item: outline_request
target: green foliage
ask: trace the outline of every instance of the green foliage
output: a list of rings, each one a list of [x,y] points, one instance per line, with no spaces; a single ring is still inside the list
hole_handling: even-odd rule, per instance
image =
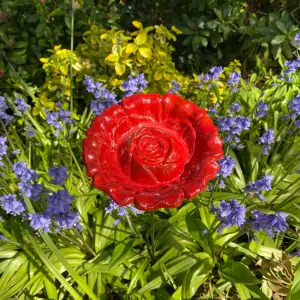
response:
[[[70,11],[73,10],[69,0],[49,0],[45,1],[17,0],[14,1],[2,0],[0,10],[0,75],[3,79],[0,84],[1,88],[19,87],[18,83],[12,79],[13,75],[9,63],[17,70],[24,80],[39,85],[43,83],[43,71],[39,59],[48,55],[47,49],[52,48],[56,45],[61,45],[68,48],[70,44],[71,16]],[[74,35],[76,40],[81,37],[83,32],[89,28],[91,24],[108,24],[113,27],[117,19],[115,12],[116,8],[114,1],[110,1],[106,5],[100,3],[94,4],[93,0],[75,0],[73,9],[76,21],[74,25]]]
[[[252,67],[255,63],[252,58],[256,56],[262,56],[270,53],[272,59],[279,60],[281,54],[286,58],[291,58],[291,53],[289,43],[299,29],[295,25],[299,23],[297,1],[290,1],[286,3],[282,1],[263,1],[227,0],[191,1],[187,2],[182,0],[160,1],[155,5],[150,1],[140,1],[130,0],[124,5],[120,4],[119,9],[121,16],[121,24],[129,29],[131,20],[136,19],[141,20],[148,25],[152,25],[161,20],[168,26],[175,24],[183,33],[178,39],[176,45],[176,60],[181,68],[194,72],[205,71],[210,65],[226,64],[235,58],[248,63],[245,67]],[[286,5],[284,10],[281,5]],[[265,63],[272,64],[266,60]]]

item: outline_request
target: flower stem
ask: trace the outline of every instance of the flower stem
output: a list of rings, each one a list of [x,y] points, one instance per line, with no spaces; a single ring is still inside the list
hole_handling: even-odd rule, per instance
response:
[[[70,111],[73,112],[73,95],[72,91],[73,79],[73,69],[72,71],[73,65],[73,58],[74,40],[74,0],[71,0],[71,49],[70,66]]]
[[[154,260],[155,254],[155,234],[154,230],[155,222],[154,211],[151,211],[150,215],[151,217],[151,243],[152,257]]]

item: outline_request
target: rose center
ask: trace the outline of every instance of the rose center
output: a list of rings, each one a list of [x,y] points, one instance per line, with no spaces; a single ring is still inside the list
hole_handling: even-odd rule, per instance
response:
[[[143,128],[135,134],[131,144],[131,152],[135,160],[136,160],[144,164],[152,165],[156,165],[162,163],[165,159],[170,151],[171,143],[167,133],[161,130],[152,128]]]

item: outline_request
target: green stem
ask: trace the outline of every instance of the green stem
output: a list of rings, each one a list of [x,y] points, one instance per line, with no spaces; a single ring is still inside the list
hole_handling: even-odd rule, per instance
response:
[[[300,180],[300,176],[298,179],[288,185],[285,189],[278,193],[278,194],[269,204],[269,206],[273,204],[280,196],[286,192],[289,188]]]
[[[154,211],[151,211],[151,242],[152,256],[154,260],[155,256],[155,227],[154,229],[155,224],[155,220]]]
[[[70,111],[73,112],[73,94],[72,90],[73,80],[73,59],[74,41],[74,0],[70,0],[71,2],[71,50],[70,67]]]
[[[73,151],[72,150],[68,142],[66,142],[66,144],[74,161],[76,165],[76,167],[77,167],[80,174],[81,178],[84,184],[85,180],[84,175],[76,158]]]

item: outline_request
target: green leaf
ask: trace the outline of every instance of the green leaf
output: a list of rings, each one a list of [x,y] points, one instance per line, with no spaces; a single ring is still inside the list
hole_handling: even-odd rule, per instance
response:
[[[137,281],[141,278],[140,277],[144,271],[144,270],[148,264],[149,263],[149,259],[147,258],[146,257],[140,266],[139,266],[138,270],[135,274],[131,279],[130,283],[126,292],[127,295],[129,295],[136,286]]]
[[[108,268],[109,269],[113,268],[115,266],[122,264],[123,262],[127,257],[131,251],[134,245],[135,240],[133,239],[132,239],[122,242],[116,246],[112,254],[111,260],[110,260]]]
[[[208,41],[206,37],[200,36],[200,38],[201,42],[204,47],[207,47],[208,43]]]
[[[36,29],[36,37],[39,38],[43,35],[46,29],[46,24],[44,23],[39,23]]]
[[[19,41],[15,43],[14,48],[23,48],[27,46],[28,44],[28,42],[24,41]]]
[[[186,218],[186,222],[189,233],[201,246],[213,259],[215,256],[215,248],[214,241],[207,227],[199,220],[187,215]]]
[[[192,47],[194,52],[196,52],[199,48],[201,39],[200,36],[196,35],[195,35],[192,41]]]
[[[285,42],[286,36],[284,35],[278,35],[274,37],[271,42],[272,45],[276,45],[281,44],[284,40]]]
[[[198,269],[200,274],[206,274],[211,271],[214,265],[210,257],[207,253],[197,253],[190,256],[185,254],[175,259],[178,263],[173,264],[171,260],[166,266],[168,270],[169,275],[174,276],[188,270],[197,263],[200,265]],[[160,274],[152,280],[137,292],[142,294],[148,291],[159,288],[163,282],[163,276]]]
[[[9,57],[9,61],[14,64],[21,65],[26,63],[26,60],[24,56],[21,56],[17,57]]]
[[[283,22],[279,21],[276,21],[276,25],[278,28],[280,30],[285,34],[289,33],[288,32]]]
[[[221,278],[232,283],[238,283],[246,285],[251,285],[260,284],[261,282],[262,281],[255,277],[255,275],[251,272],[247,266],[240,262],[235,261],[231,260],[228,260],[221,268],[219,271]]]
[[[194,23],[188,16],[184,14],[183,16],[182,14],[183,19],[188,26],[192,29],[196,28],[195,27],[195,24]]]

